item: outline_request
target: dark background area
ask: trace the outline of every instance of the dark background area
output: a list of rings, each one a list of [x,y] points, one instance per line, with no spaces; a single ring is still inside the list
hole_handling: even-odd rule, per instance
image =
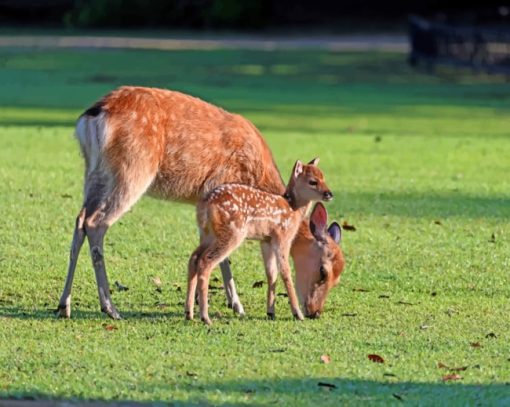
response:
[[[510,3],[505,4],[500,1],[446,1],[434,0],[413,2],[402,0],[385,1],[369,0],[345,0],[341,1],[319,0],[124,0],[0,0],[0,24],[5,27],[33,26],[57,28],[116,28],[197,29],[201,30],[222,29],[249,30],[258,29],[281,30],[305,27],[334,31],[346,31],[355,29],[378,28],[405,28],[406,19],[409,14],[417,14],[438,20],[462,24],[497,25],[510,25]]]

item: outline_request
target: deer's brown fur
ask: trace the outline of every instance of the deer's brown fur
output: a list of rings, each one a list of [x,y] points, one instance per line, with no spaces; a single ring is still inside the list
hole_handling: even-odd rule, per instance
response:
[[[104,262],[103,243],[105,232],[118,219],[145,193],[165,199],[195,203],[219,184],[236,183],[250,185],[271,193],[284,194],[285,188],[268,146],[253,124],[243,118],[194,97],[168,90],[138,87],[122,87],[108,94],[80,116],[76,126],[76,135],[86,162],[83,205],[76,222],[66,282],[58,307],[59,315],[70,317],[71,290],[77,258],[84,239],[88,239],[98,286],[101,309],[114,319],[120,317],[111,301]],[[220,265],[224,274],[228,296],[237,312],[242,311],[227,262]],[[317,276],[318,270],[305,269],[296,264],[297,280],[304,273]],[[273,263],[270,258],[265,265],[272,268]]]

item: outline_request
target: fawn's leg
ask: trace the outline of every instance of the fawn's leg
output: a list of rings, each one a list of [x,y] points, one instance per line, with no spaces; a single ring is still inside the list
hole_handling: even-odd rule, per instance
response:
[[[71,293],[74,275],[79,254],[85,238],[85,232],[83,226],[85,218],[85,208],[82,208],[76,220],[73,238],[70,251],[68,271],[63,292],[59,301],[59,304],[56,312],[58,317],[70,318],[71,312]]]
[[[278,268],[277,270],[276,257],[274,251],[269,242],[263,241],[261,243],[261,250],[264,262],[265,270],[267,278],[267,315],[271,320],[275,320],[275,302],[276,294],[275,296]]]
[[[208,288],[210,275],[215,266],[225,258],[242,243],[244,236],[228,232],[220,236],[216,236],[209,246],[203,252],[197,262],[198,286],[200,314],[203,322],[210,325],[211,321],[208,314]]]
[[[225,292],[227,299],[228,307],[233,309],[234,312],[241,316],[244,316],[244,309],[241,303],[238,295],[236,289],[230,266],[229,258],[227,258],[220,263],[220,267],[222,274],[224,285]]]
[[[299,306],[299,304],[296,293],[294,287],[292,279],[291,271],[289,263],[289,256],[290,246],[282,242],[274,242],[273,247],[275,251],[278,267],[282,276],[282,279],[286,288],[292,312],[295,318],[299,320],[303,320],[304,318]]]
[[[187,291],[185,307],[185,315],[186,319],[191,320],[194,318],[194,311],[195,297],[197,282],[197,262],[203,252],[207,247],[206,243],[201,243],[199,247],[193,252],[189,260],[188,265],[188,270]]]

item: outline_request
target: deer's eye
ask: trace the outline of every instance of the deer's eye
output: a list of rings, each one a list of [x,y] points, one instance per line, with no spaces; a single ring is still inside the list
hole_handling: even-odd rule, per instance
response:
[[[310,180],[309,183],[309,185],[313,186],[317,186],[318,182],[313,180]]]
[[[327,277],[327,273],[324,267],[324,266],[321,265],[320,270],[320,274],[321,282],[325,281]]]

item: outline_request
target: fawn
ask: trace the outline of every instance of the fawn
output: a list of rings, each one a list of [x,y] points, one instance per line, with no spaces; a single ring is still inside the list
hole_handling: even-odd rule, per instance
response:
[[[329,201],[334,197],[326,184],[322,173],[317,166],[318,158],[304,166],[299,160],[295,164],[286,191],[285,195],[271,194],[246,185],[234,184],[222,185],[212,190],[197,206],[197,221],[200,232],[200,245],[191,255],[188,266],[188,285],[185,311],[187,319],[193,319],[193,308],[198,278],[198,295],[201,320],[207,324],[211,324],[208,312],[208,287],[210,274],[214,267],[236,249],[246,239],[254,239],[266,242],[267,257],[275,258],[287,292],[294,317],[299,320],[303,319],[292,281],[291,270],[289,264],[289,254],[292,242],[311,202],[315,200]],[[274,318],[276,274],[268,272],[267,313],[270,318]]]
[[[123,86],[109,93],[84,112],[77,121],[75,134],[85,161],[84,194],[82,205],[76,220],[69,258],[67,277],[57,310],[59,316],[69,318],[71,314],[71,293],[77,261],[82,245],[87,237],[96,278],[101,310],[114,319],[122,318],[112,302],[105,264],[104,238],[109,228],[120,218],[146,193],[161,199],[179,201],[194,204],[218,185],[233,183],[246,184],[271,193],[284,195],[285,187],[268,145],[254,125],[240,115],[233,114],[202,100],[179,92],[154,88]],[[323,228],[323,236],[316,237],[311,228],[315,221],[313,217],[302,222],[291,249],[296,271],[296,288],[304,306],[305,315],[314,317],[321,310],[330,288],[336,284],[344,267],[344,258],[335,236],[330,234]],[[228,304],[239,314],[243,314],[243,307],[237,295],[228,260],[220,262]],[[270,274],[276,267],[275,260],[266,255],[266,243],[261,243],[265,266]]]

